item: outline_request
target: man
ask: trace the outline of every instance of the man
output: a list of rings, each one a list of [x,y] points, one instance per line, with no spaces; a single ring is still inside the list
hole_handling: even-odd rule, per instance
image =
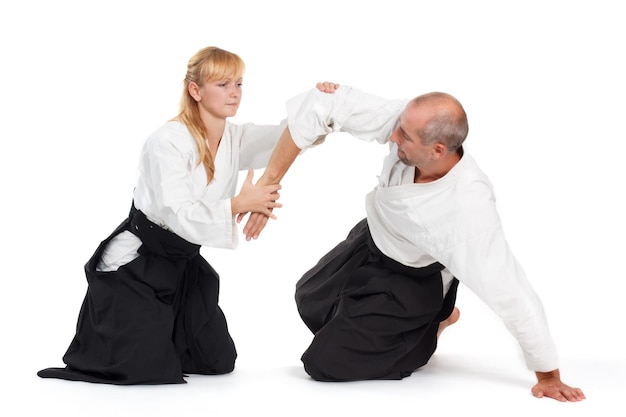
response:
[[[454,306],[459,281],[472,290],[498,314],[522,348],[527,367],[536,373],[538,382],[531,390],[536,397],[548,396],[561,401],[579,401],[585,398],[581,390],[564,384],[560,378],[556,350],[551,337],[541,302],[526,279],[525,273],[513,255],[504,236],[489,180],[462,146],[468,131],[467,117],[461,104],[452,96],[442,93],[429,93],[408,101],[383,99],[351,88],[330,83],[319,83],[318,88],[294,98],[288,104],[289,128],[277,146],[262,179],[261,183],[274,183],[281,179],[300,151],[319,143],[320,139],[333,132],[343,131],[363,140],[389,143],[390,153],[384,160],[378,186],[366,196],[367,217],[353,228],[346,240],[340,243],[299,280],[296,287],[296,300],[301,318],[316,336],[302,357],[305,369],[314,379],[324,381],[344,381],[370,379],[401,379],[427,363],[434,352],[441,331],[458,320],[460,312]],[[267,220],[257,215],[250,218],[244,230],[248,239],[257,237]]]

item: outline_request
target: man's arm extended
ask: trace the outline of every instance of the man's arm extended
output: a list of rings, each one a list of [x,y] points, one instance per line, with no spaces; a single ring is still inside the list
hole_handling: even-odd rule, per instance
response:
[[[294,142],[288,128],[286,128],[279,139],[266,168],[263,174],[258,180],[257,185],[263,185],[276,184],[280,182],[300,152],[301,151]],[[249,218],[243,230],[246,240],[257,239],[269,219],[266,215],[259,213],[251,213]],[[240,222],[245,214],[238,214],[237,222]]]
[[[286,128],[279,139],[266,168],[256,185],[265,185],[276,184],[280,182],[294,161],[301,151],[301,150],[296,144],[288,128]],[[251,213],[249,218],[243,230],[247,241],[251,239],[257,239],[260,233],[268,222],[268,216],[260,213]],[[331,82],[318,82],[315,87],[321,91],[328,94],[332,94],[339,88],[339,84]],[[241,221],[246,213],[240,213],[237,218],[237,222]],[[325,134],[316,138],[316,143],[325,138]]]

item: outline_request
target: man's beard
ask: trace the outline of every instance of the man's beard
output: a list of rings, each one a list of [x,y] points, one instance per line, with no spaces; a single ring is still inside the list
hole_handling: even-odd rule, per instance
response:
[[[407,158],[405,153],[403,151],[399,150],[398,149],[397,155],[400,161],[404,164],[408,166],[414,166],[414,164]]]

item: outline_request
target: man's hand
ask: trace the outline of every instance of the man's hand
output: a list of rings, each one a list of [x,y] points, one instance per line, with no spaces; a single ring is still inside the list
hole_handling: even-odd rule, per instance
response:
[[[531,392],[536,398],[549,397],[562,402],[570,401],[571,402],[575,402],[580,401],[586,398],[584,394],[580,388],[573,388],[563,383],[560,378],[560,371],[558,369],[548,372],[536,372],[538,383],[532,387]]]
[[[339,88],[339,84],[338,84],[331,82],[319,82],[316,84],[316,88],[317,88],[321,91],[327,93],[333,93]]]

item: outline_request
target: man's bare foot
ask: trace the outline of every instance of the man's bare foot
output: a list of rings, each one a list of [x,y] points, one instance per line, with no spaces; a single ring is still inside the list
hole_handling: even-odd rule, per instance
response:
[[[457,322],[460,316],[460,311],[456,306],[448,318],[441,322],[440,322],[437,334],[437,339],[440,336],[444,329],[453,324]]]

